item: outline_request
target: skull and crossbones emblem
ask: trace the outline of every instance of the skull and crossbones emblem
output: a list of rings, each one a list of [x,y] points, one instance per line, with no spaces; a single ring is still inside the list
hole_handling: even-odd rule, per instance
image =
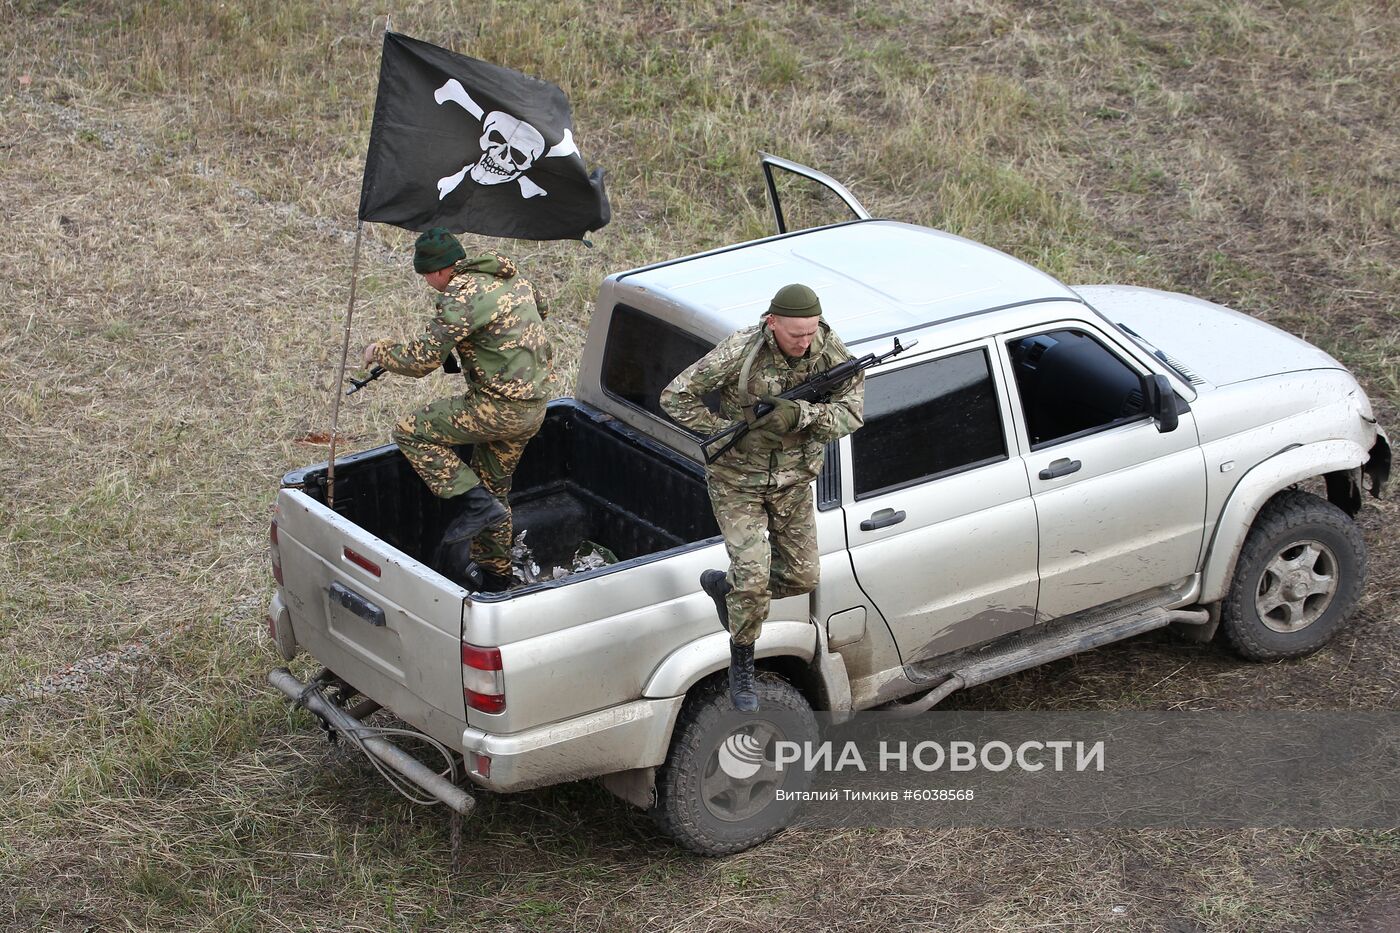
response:
[[[440,105],[448,101],[456,103],[482,124],[479,145],[482,153],[476,162],[465,166],[455,174],[438,179],[439,201],[456,189],[467,176],[480,185],[498,185],[513,181],[518,183],[522,197],[529,198],[547,195],[547,191],[524,176],[539,159],[572,155],[579,152],[573,140],[571,130],[566,128],[560,143],[546,150],[546,141],[538,129],[530,124],[502,111],[485,112],[470,96],[457,79],[450,79],[434,92],[435,101]]]

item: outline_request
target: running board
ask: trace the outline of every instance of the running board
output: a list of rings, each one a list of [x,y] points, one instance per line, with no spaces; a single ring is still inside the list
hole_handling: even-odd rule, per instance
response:
[[[1013,637],[1000,647],[988,647],[973,655],[941,660],[939,664],[921,671],[906,669],[906,675],[916,682],[937,683],[932,690],[913,702],[889,704],[880,708],[912,714],[925,711],[958,689],[981,684],[1047,663],[1167,626],[1174,622],[1203,625],[1211,618],[1206,610],[1168,610],[1158,605],[1143,608],[1140,603],[1134,612],[1114,618],[1103,610],[1043,626]]]
[[[1017,646],[1008,651],[980,659],[957,670],[965,686],[977,685],[1056,660],[1167,626],[1172,620],[1171,614],[1159,607],[1106,623],[1066,625],[1058,631],[1046,631],[1029,635]]]

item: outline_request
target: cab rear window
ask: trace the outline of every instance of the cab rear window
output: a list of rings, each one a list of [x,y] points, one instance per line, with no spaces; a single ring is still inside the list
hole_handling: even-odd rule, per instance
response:
[[[606,341],[602,369],[602,386],[610,395],[667,421],[671,420],[659,407],[659,394],[673,378],[713,348],[711,344],[670,324],[625,305],[616,305],[613,311]]]

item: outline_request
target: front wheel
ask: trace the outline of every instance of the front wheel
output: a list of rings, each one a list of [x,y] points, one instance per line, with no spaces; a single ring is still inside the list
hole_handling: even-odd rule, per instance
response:
[[[705,856],[727,855],[748,849],[771,837],[786,825],[795,804],[779,798],[779,792],[806,788],[807,774],[796,767],[779,768],[776,758],[777,742],[816,744],[820,733],[811,707],[794,687],[772,674],[761,672],[755,683],[761,708],[755,713],[736,712],[729,697],[727,676],[720,674],[700,683],[686,700],[675,727],[668,757],[656,775],[657,801],[652,813],[659,827],[682,846]]]
[[[1353,520],[1335,505],[1312,494],[1289,489],[1272,498],[1261,511],[1243,544],[1232,583],[1222,608],[1222,628],[1235,650],[1246,659],[1260,661],[1302,657],[1319,649],[1341,629],[1359,602],[1366,573],[1366,546]]]

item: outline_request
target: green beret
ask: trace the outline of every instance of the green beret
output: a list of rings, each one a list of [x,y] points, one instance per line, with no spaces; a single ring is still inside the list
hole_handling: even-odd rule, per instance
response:
[[[435,272],[448,267],[465,257],[465,251],[455,236],[444,227],[435,227],[420,235],[415,244],[414,266],[416,273],[423,274]]]
[[[818,297],[812,289],[802,284],[790,284],[780,289],[770,302],[769,313],[787,317],[814,317],[822,315],[822,311]]]

